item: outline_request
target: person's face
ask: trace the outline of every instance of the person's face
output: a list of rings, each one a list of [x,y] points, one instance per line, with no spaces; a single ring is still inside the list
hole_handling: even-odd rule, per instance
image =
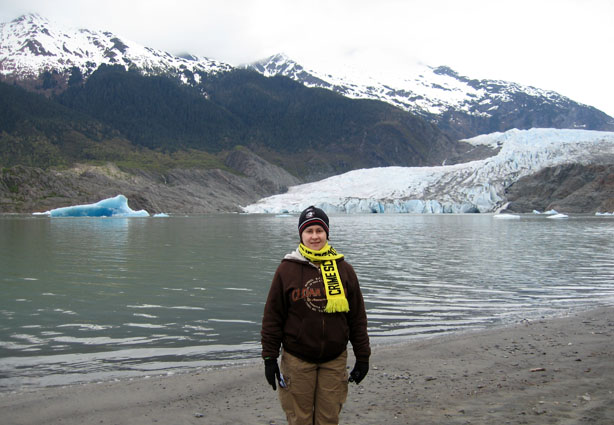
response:
[[[317,251],[321,250],[325,246],[327,242],[326,232],[322,226],[318,225],[313,225],[308,227],[303,231],[301,236],[302,242],[306,247],[312,250]]]

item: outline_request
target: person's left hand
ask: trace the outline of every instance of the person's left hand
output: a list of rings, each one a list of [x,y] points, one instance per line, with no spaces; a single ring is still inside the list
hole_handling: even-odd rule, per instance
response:
[[[362,381],[367,374],[369,369],[369,362],[363,362],[357,361],[353,369],[350,374],[349,378],[349,382],[354,382],[358,384]]]

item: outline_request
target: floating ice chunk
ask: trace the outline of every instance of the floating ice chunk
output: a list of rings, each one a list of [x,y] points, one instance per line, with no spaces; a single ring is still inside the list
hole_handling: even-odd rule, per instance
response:
[[[555,215],[559,214],[556,210],[552,209],[553,210],[549,210],[543,213],[543,214],[548,215]]]
[[[168,214],[164,213],[156,213],[158,214],[154,214],[153,217],[158,218],[168,218],[169,216]]]
[[[54,209],[43,213],[33,213],[36,215],[46,215],[52,217],[149,217],[149,213],[144,210],[134,211],[128,205],[127,198],[123,195],[117,195],[117,197],[105,199],[93,204],[78,205]]]
[[[598,216],[610,216],[614,215],[614,213],[610,212],[596,212],[595,215]]]
[[[498,219],[508,219],[506,220],[515,219],[520,219],[520,217],[519,215],[509,214],[497,214],[493,216],[493,218]]]
[[[563,214],[559,213],[552,215],[547,218],[550,219],[564,219],[568,218],[568,215]]]

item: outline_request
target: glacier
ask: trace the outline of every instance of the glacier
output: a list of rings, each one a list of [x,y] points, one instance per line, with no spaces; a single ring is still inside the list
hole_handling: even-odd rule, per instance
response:
[[[536,173],[544,168],[570,163],[591,164],[614,160],[614,132],[564,129],[534,128],[527,130],[514,129],[504,132],[478,136],[464,141],[475,146],[485,145],[499,150],[497,154],[489,158],[460,164],[425,167],[385,167],[355,170],[319,181],[290,187],[286,193],[264,198],[255,203],[242,207],[245,213],[269,213],[278,214],[299,212],[310,205],[315,205],[330,213],[490,213],[499,211],[506,203],[505,189],[522,177]]]
[[[126,197],[120,194],[112,198],[108,198],[92,204],[78,205],[65,207],[54,209],[41,213],[34,213],[34,215],[43,215],[51,217],[149,217],[149,213],[144,210],[140,210],[136,211],[131,209],[128,205],[128,201]]]

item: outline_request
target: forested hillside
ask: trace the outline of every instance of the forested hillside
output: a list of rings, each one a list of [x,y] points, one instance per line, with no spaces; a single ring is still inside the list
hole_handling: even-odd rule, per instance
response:
[[[307,180],[339,173],[357,168],[392,165],[433,165],[460,152],[459,144],[444,136],[436,127],[420,118],[379,101],[349,99],[328,90],[308,88],[285,77],[266,78],[253,71],[241,70],[210,76],[195,87],[186,86],[169,77],[144,75],[112,66],[102,66],[85,83],[73,85],[57,97],[46,98],[6,84],[2,84],[2,138],[2,166],[19,164],[43,167],[69,164],[80,161],[117,161],[139,167],[182,157],[182,152],[191,152],[190,157],[200,157],[205,168],[219,165],[216,160],[223,161],[227,153],[237,146],[244,146],[299,177]]]

